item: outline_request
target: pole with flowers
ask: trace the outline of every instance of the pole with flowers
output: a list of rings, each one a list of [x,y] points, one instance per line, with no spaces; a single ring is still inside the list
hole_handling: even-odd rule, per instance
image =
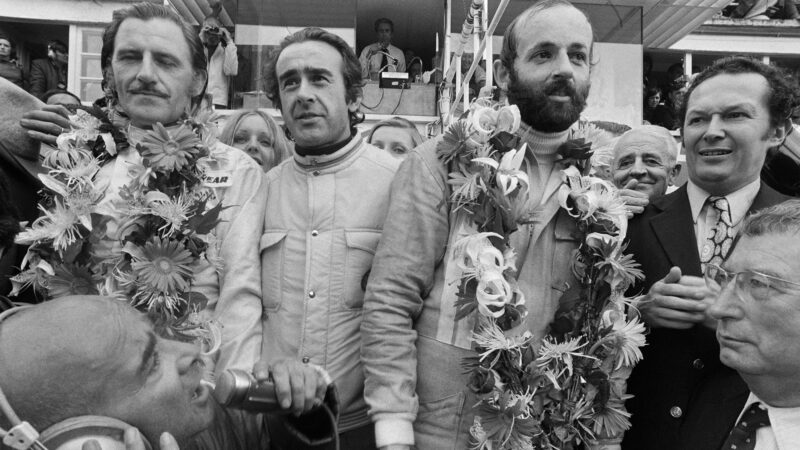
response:
[[[561,300],[561,307],[542,342],[535,342],[530,331],[520,329],[527,312],[525,303],[538,300],[526,297],[517,280],[516,255],[509,238],[531,214],[524,210],[530,185],[527,174],[521,169],[527,147],[516,135],[520,122],[517,106],[503,106],[484,99],[475,100],[466,116],[450,125],[436,151],[449,168],[450,213],[467,219],[469,232],[454,243],[454,259],[462,273],[456,300],[456,321],[477,315],[477,323],[471,340],[476,354],[462,362],[469,373],[469,386],[480,398],[471,432],[473,449],[537,449],[618,448],[623,432],[631,426],[625,406],[627,376],[642,356],[640,349],[645,343],[644,326],[637,318],[627,318],[625,290],[643,275],[623,246],[627,225],[626,210],[613,185],[589,174],[592,143],[602,133],[589,123],[580,122],[570,130],[570,139],[560,148],[563,183],[558,194],[561,206],[576,222],[581,238],[571,266],[582,287],[578,296]]]

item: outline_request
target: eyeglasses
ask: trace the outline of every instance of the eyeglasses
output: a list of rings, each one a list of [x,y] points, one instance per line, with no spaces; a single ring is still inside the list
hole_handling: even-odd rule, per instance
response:
[[[718,293],[726,288],[730,281],[735,280],[735,284],[737,296],[744,302],[768,300],[775,291],[784,291],[791,288],[789,286],[800,287],[800,283],[791,281],[768,275],[748,270],[740,272],[730,272],[715,264],[707,264],[704,277],[709,288],[716,293]]]

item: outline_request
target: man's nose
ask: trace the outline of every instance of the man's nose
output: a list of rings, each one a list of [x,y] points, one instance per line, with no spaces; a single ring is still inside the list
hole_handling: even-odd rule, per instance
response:
[[[182,342],[174,340],[163,340],[162,347],[174,358],[178,372],[182,375],[191,371],[197,361],[201,361],[200,345],[193,343]]]
[[[707,310],[707,314],[715,320],[719,320],[725,318],[742,318],[743,312],[741,308],[742,304],[737,294],[734,280],[732,280],[723,288],[716,287],[717,293],[715,300]]]
[[[631,175],[636,176],[642,176],[646,174],[647,173],[646,166],[642,160],[641,158],[637,158],[634,162],[631,168]]]
[[[305,80],[301,80],[297,90],[297,102],[306,102],[313,101],[314,98],[313,89],[309,82]]]
[[[557,77],[565,78],[569,79],[573,78],[574,72],[574,68],[566,49],[561,49],[557,54],[554,62],[555,66],[553,71],[553,75]]]
[[[706,129],[704,133],[703,138],[705,141],[710,142],[724,138],[725,134],[724,127],[724,123],[721,117],[715,114],[711,117],[709,121]]]
[[[142,59],[139,69],[137,73],[137,80],[146,83],[150,83],[155,81],[155,72],[154,61],[150,55],[145,55]]]

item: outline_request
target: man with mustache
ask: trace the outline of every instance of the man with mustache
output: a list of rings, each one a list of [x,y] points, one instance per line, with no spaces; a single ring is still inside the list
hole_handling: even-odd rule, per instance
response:
[[[747,398],[747,387],[739,375],[720,360],[720,348],[715,337],[718,316],[708,314],[715,298],[702,277],[709,267],[721,265],[732,249],[743,219],[748,214],[788,199],[762,183],[759,175],[768,150],[782,143],[790,126],[789,117],[796,98],[791,80],[777,69],[748,58],[734,57],[719,60],[699,74],[688,89],[682,108],[682,137],[686,153],[689,182],[676,191],[653,201],[628,224],[629,250],[644,272],[646,280],[631,289],[631,295],[646,294],[639,300],[638,308],[649,327],[648,345],[642,349],[644,359],[633,369],[627,391],[635,396],[627,402],[632,424],[622,444],[624,449],[680,450],[718,450]]]
[[[450,232],[451,222],[456,216],[449,211],[448,169],[436,155],[437,140],[425,143],[410,154],[394,181],[389,211],[368,284],[362,328],[363,344],[362,355],[366,371],[365,394],[376,429],[377,447],[395,449],[467,448],[477,399],[469,389],[461,363],[464,357],[475,356],[470,347],[470,320],[455,322],[456,291],[461,275],[451,251],[456,236]],[[529,312],[524,325],[540,340],[551,322],[564,292],[579,285],[568,266],[578,242],[573,239],[574,221],[560,209],[556,193],[562,182],[557,164],[557,148],[566,141],[569,129],[579,118],[589,91],[593,40],[591,26],[586,16],[566,0],[544,0],[527,9],[506,28],[500,57],[494,67],[498,84],[508,95],[509,102],[519,107],[523,124],[517,135],[529,146],[523,167],[530,179],[528,208],[537,218],[510,236],[517,253],[518,278]]]
[[[285,38],[268,63],[266,74],[269,95],[281,110],[290,137],[295,143],[293,156],[268,172],[266,178],[266,212],[259,246],[262,271],[263,330],[262,367],[284,365],[292,374],[310,363],[325,367],[338,387],[341,409],[339,424],[341,448],[374,448],[374,435],[363,398],[363,372],[360,360],[360,327],[365,285],[386,215],[390,183],[400,162],[388,153],[364,142],[355,125],[364,119],[359,110],[362,93],[361,67],[355,53],[340,37],[318,28],[306,28]]]
[[[140,3],[116,11],[103,36],[101,64],[110,95],[108,117],[115,125],[126,132],[131,145],[102,166],[96,177],[98,181],[109,180],[103,202],[119,197],[120,188],[131,182],[130,165],[141,164],[142,158],[135,146],[156,123],[161,123],[170,131],[176,130],[182,118],[197,111],[205,92],[207,72],[203,46],[195,31],[168,7],[147,3]],[[239,150],[216,142],[209,146],[210,156],[199,161],[216,177],[207,177],[203,184],[213,196],[208,204],[222,203],[221,219],[214,232],[224,268],[219,272],[209,262],[194,268],[193,290],[203,293],[208,299],[208,305],[202,314],[222,324],[222,344],[216,370],[228,368],[251,369],[258,358],[260,343],[260,292],[258,263],[249,263],[258,257],[254,243],[259,240],[264,201],[262,189],[263,173],[250,157]],[[31,136],[53,146],[59,133],[70,127],[69,112],[62,106],[54,105],[24,114],[20,122]]]

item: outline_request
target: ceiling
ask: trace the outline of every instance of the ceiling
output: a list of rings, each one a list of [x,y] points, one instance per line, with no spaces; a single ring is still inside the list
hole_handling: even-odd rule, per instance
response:
[[[407,48],[420,34],[430,38],[433,34],[432,30],[441,29],[441,16],[446,0],[324,0],[223,0],[222,22],[227,26],[237,24],[274,25],[290,27],[314,25],[323,27],[356,28],[360,42],[372,33],[370,24],[375,18],[385,16],[396,21],[396,41],[401,48],[404,40]],[[612,3],[602,0],[582,0],[577,6],[587,12],[594,26],[597,40],[603,42],[643,44],[645,48],[666,49],[701,25],[732,0],[616,0]],[[211,10],[208,0],[168,0],[184,18],[194,23],[200,23]],[[503,30],[511,19],[532,4],[531,0],[511,0],[497,30]],[[459,30],[471,0],[450,0],[452,4],[452,18],[453,30]],[[500,0],[489,0],[491,16]]]

